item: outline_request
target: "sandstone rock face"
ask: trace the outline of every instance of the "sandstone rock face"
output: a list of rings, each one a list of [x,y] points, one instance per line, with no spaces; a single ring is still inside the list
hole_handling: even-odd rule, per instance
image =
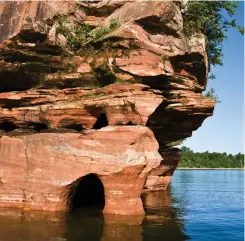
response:
[[[172,148],[161,153],[162,159],[161,163],[160,164],[157,168],[153,168],[150,173],[144,186],[144,192],[166,190],[167,187],[175,170],[176,169],[181,155],[181,151],[177,148]]]
[[[81,177],[91,173],[96,173],[101,180],[104,186],[106,200],[105,205],[104,212],[122,213],[142,213],[142,206],[139,197],[145,181],[146,176],[152,168],[157,167],[162,159],[158,152],[158,144],[149,128],[141,126],[109,126],[96,130],[92,130],[81,133],[42,133],[27,135],[19,135],[14,137],[4,136],[0,139],[1,173],[1,185],[0,190],[1,204],[6,203],[25,208],[47,210],[66,210],[67,206],[67,198],[72,187],[72,183]]]
[[[142,191],[165,190],[177,166],[181,153],[175,146],[181,140],[192,135],[193,131],[199,128],[204,120],[212,115],[215,103],[201,94],[206,89],[208,66],[204,35],[185,36],[183,29],[184,24],[179,2],[168,1],[102,1],[95,2],[86,1],[78,2],[34,2],[16,1],[0,3],[0,169],[0,206],[4,206],[53,211],[69,209],[79,201],[80,190],[86,196],[93,192],[97,199],[104,198],[103,212],[118,214],[140,214],[144,213],[140,197]],[[84,190],[84,185],[91,188],[92,192]],[[97,196],[96,191],[103,193],[101,197]],[[94,181],[83,184],[89,178]]]

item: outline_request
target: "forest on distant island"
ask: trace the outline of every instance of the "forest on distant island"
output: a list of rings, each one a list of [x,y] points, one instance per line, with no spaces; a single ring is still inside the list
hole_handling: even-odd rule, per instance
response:
[[[239,153],[235,155],[225,153],[218,153],[216,152],[210,153],[207,151],[202,153],[194,152],[192,150],[187,147],[184,146],[181,148],[182,152],[182,156],[178,166],[181,168],[243,168],[244,166],[244,154]]]

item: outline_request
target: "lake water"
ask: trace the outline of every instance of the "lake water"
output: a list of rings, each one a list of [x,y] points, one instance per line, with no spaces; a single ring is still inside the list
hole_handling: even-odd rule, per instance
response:
[[[5,241],[113,241],[180,241],[188,240],[205,241],[214,241],[218,240],[229,241],[240,241],[244,240],[244,172],[241,170],[177,170],[174,175],[170,188],[167,192],[157,192],[144,194],[142,197],[144,204],[146,213],[144,217],[128,217],[109,215],[104,215],[91,211],[81,211],[66,215],[61,213],[57,214],[52,213],[30,212],[26,212],[8,209],[0,209],[0,240]]]

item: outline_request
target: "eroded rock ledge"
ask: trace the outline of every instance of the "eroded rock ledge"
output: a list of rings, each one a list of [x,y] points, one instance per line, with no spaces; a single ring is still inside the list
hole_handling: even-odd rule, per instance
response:
[[[199,128],[204,120],[213,113],[214,101],[203,96],[202,92],[206,87],[208,67],[204,35],[185,36],[183,32],[183,20],[181,10],[182,2],[134,1],[61,2],[19,2],[0,2],[0,194],[0,206],[9,206],[54,211],[71,209],[84,176],[92,174],[102,183],[104,196],[103,212],[122,214],[140,214],[144,212],[140,198],[142,191],[165,190],[177,166],[181,154],[178,148],[173,147],[181,140],[191,136],[193,131]]]

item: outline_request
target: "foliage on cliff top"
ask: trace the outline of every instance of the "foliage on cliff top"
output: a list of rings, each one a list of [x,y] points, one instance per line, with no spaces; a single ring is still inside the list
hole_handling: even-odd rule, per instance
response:
[[[220,103],[220,101],[218,97],[215,93],[215,89],[213,88],[210,89],[210,90],[206,92],[205,96],[212,100],[213,100],[217,103]]]
[[[184,13],[184,30],[187,35],[191,35],[199,31],[205,34],[206,38],[207,51],[209,63],[212,65],[222,65],[222,59],[223,55],[222,51],[223,47],[222,44],[224,40],[227,36],[226,34],[229,28],[231,27],[236,29],[244,35],[244,27],[238,26],[235,19],[228,19],[225,17],[228,13],[228,18],[231,18],[235,13],[238,6],[237,1],[189,1],[186,6]]]
[[[84,23],[76,24],[72,23],[67,19],[65,17],[60,15],[56,15],[55,18],[56,18],[58,22],[57,33],[63,34],[66,38],[69,45],[71,47],[74,49],[79,49],[91,43],[94,43],[101,40],[103,37],[119,27],[121,25],[120,24],[116,19],[112,19],[108,26],[99,26],[94,29],[90,26]]]

